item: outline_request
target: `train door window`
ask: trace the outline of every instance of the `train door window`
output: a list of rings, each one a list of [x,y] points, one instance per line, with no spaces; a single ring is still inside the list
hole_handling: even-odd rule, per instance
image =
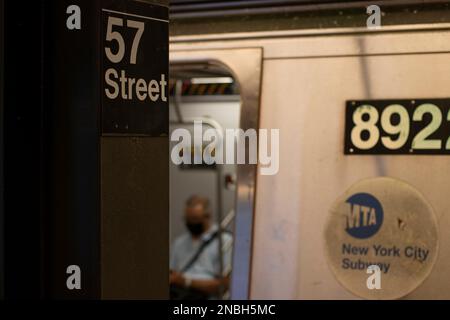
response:
[[[171,101],[170,106],[171,157],[170,174],[170,214],[171,270],[171,297],[175,299],[216,298],[225,299],[229,297],[229,281],[231,277],[234,224],[236,201],[236,164],[220,163],[215,156],[226,143],[224,132],[228,129],[237,129],[240,125],[240,110],[241,106],[239,85],[228,71],[216,65],[186,65],[184,66],[172,66],[170,84]],[[217,139],[205,140],[207,132],[213,130],[216,134]],[[184,134],[185,139],[177,139]],[[186,159],[181,164],[178,159]]]
[[[221,50],[184,50],[170,49],[170,134],[171,144],[170,185],[171,297],[176,299],[215,298],[246,299],[250,297],[252,241],[256,176],[256,164],[247,163],[236,165],[239,141],[239,130],[258,129],[259,102],[261,82],[262,48],[238,48]],[[234,163],[227,160],[231,145],[234,152]],[[245,157],[249,158],[249,143],[245,143]],[[228,138],[228,131],[234,131],[235,137]]]

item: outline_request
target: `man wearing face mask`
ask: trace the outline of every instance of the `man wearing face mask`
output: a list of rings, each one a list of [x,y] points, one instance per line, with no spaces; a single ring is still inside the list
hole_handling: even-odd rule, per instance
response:
[[[229,285],[229,274],[231,270],[231,261],[232,237],[228,232],[222,231],[222,269],[227,276],[220,275],[219,243],[218,226],[211,223],[211,212],[208,198],[195,195],[189,198],[186,203],[185,216],[185,221],[188,232],[176,239],[171,250],[170,273],[171,299],[213,299],[219,297],[221,293],[227,290]]]

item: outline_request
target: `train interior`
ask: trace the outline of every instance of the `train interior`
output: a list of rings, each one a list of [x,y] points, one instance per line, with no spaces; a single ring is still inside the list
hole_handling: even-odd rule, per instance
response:
[[[238,83],[228,71],[222,67],[205,64],[197,65],[171,65],[170,94],[170,134],[179,129],[188,130],[194,138],[195,125],[201,124],[201,134],[210,128],[224,133],[226,129],[235,129],[240,127],[241,105],[240,93]],[[236,200],[236,181],[237,177],[236,164],[208,164],[202,157],[200,165],[194,165],[194,149],[205,151],[206,141],[199,144],[192,139],[191,144],[188,148],[180,151],[181,155],[186,149],[191,152],[192,165],[183,163],[178,165],[171,161],[170,166],[170,241],[171,245],[182,235],[186,232],[184,213],[186,201],[192,196],[197,195],[209,199],[212,212],[212,225],[220,226],[219,231],[233,235],[234,231]],[[233,251],[233,243],[223,244],[220,259],[224,257],[224,251]],[[221,261],[223,275],[231,275],[230,266],[223,266],[225,262]],[[219,298],[224,299],[230,298],[230,290],[224,290]],[[171,150],[180,142],[171,140]]]

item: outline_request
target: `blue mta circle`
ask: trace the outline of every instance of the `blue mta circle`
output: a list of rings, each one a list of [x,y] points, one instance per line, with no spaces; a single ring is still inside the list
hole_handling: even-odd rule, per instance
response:
[[[370,238],[378,232],[383,222],[383,210],[379,201],[373,196],[367,193],[358,193],[353,195],[346,200],[347,205],[346,220],[346,232],[353,237],[360,239]]]

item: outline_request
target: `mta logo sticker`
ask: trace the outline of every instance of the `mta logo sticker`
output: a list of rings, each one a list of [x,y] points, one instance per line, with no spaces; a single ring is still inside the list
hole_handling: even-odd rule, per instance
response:
[[[367,193],[357,193],[348,198],[346,202],[348,205],[348,209],[346,215],[346,232],[354,238],[363,239],[370,238],[378,232],[383,222],[383,210],[379,201],[373,196]]]

